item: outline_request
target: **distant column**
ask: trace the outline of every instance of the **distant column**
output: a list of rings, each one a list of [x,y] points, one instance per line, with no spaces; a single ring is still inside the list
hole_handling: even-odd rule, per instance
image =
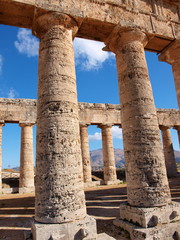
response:
[[[178,137],[179,143],[180,146],[180,126],[174,126],[173,128],[177,130]]]
[[[84,183],[87,183],[92,182],[91,166],[90,155],[89,149],[88,134],[88,124],[80,124],[80,129],[81,145],[82,156],[83,168],[83,173]]]
[[[2,169],[2,128],[4,125],[4,123],[0,122],[0,194],[2,191],[2,173],[1,175]]]
[[[34,191],[34,170],[33,151],[33,125],[35,124],[21,123],[20,122],[21,132],[21,143],[20,162],[20,171],[19,188],[19,192],[21,193],[26,192],[30,192]]]
[[[112,184],[117,184],[117,177],[116,173],[115,160],[113,144],[112,137],[112,130],[111,132],[112,125],[110,124],[102,124],[98,126],[102,129],[102,147],[103,153],[104,171],[104,180],[105,184],[109,185]]]
[[[168,126],[160,126],[160,128],[162,132],[162,136],[164,152],[166,168],[167,173],[168,177],[172,177],[176,176],[177,172],[176,162],[174,152],[171,136],[170,129]]]

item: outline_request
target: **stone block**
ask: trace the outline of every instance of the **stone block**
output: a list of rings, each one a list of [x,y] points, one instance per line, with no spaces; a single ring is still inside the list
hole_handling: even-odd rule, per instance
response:
[[[176,202],[172,202],[174,203],[165,206],[159,207],[145,208],[133,207],[126,204],[121,205],[120,208],[120,217],[122,220],[126,220],[142,227],[146,228],[150,227],[154,227],[161,224],[166,224],[175,221],[180,221],[180,203]]]
[[[31,187],[27,188],[28,187],[21,187],[20,189],[19,187],[19,192],[20,194],[25,193],[30,193],[35,192],[35,187]]]
[[[93,182],[88,182],[84,183],[84,186],[85,188],[98,186],[101,185],[101,181],[91,181]]]
[[[166,240],[164,239],[171,240],[179,240],[180,238],[180,221],[168,223],[169,224],[162,224],[158,226],[149,228],[142,228],[136,225],[124,220],[119,219],[115,219],[113,223],[117,226],[122,228],[129,232],[131,240]]]
[[[80,239],[87,240],[96,240],[97,238],[96,222],[95,219],[87,215],[84,219],[75,221],[73,222],[58,224],[45,224],[34,221],[32,225],[32,230],[33,240],[82,240]]]
[[[121,180],[116,180],[114,181],[104,181],[104,184],[107,185],[116,185],[124,182]]]

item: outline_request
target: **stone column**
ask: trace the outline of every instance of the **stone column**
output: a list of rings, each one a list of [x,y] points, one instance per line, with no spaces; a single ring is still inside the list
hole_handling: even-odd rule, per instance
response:
[[[162,132],[162,136],[164,152],[165,160],[166,169],[168,177],[173,177],[177,175],[177,170],[175,158],[173,146],[171,137],[170,128],[167,126],[160,126],[160,128]]]
[[[102,124],[98,126],[102,129],[102,146],[103,154],[104,172],[104,183],[107,185],[116,184],[118,183],[117,178],[116,172],[115,161],[114,151],[112,137],[112,129],[111,131],[112,125],[110,124]]]
[[[157,232],[157,236],[161,235],[162,231],[155,228],[147,230],[142,228],[153,227],[160,223],[169,223],[169,213],[174,211],[169,188],[164,159],[157,116],[153,98],[152,90],[148,74],[144,51],[144,47],[148,41],[147,35],[138,29],[131,29],[127,30],[121,30],[112,32],[106,42],[110,50],[114,52],[116,56],[119,84],[122,126],[126,167],[127,192],[128,204],[120,207],[120,219],[117,224],[129,231],[132,239],[149,239],[150,234]],[[164,216],[162,216],[161,211],[164,211]],[[165,235],[159,239],[165,239]],[[137,225],[143,227],[138,229]],[[128,221],[134,224],[129,224]],[[178,211],[179,213],[179,204]]]
[[[180,144],[180,126],[174,126],[173,128],[177,130],[178,139],[179,141],[179,146]]]
[[[29,123],[20,123],[19,125],[21,128],[21,142],[20,161],[20,170],[19,189],[19,193],[32,192],[34,191],[34,169],[33,150],[33,125],[35,124]]]
[[[2,193],[2,173],[1,175],[2,169],[2,127],[4,126],[4,122],[3,124],[1,120],[0,125],[0,193]]]
[[[168,63],[172,65],[172,67],[174,78],[176,90],[178,105],[180,109],[180,66],[180,40],[176,40],[176,41],[163,51],[159,56],[159,61],[163,61]]]
[[[92,182],[91,166],[90,155],[89,149],[88,134],[88,124],[80,124],[80,131],[81,143],[82,159],[83,167],[83,171],[84,183],[88,183],[87,184]]]
[[[39,59],[39,78],[38,91],[37,114],[37,144],[35,190],[36,195],[35,204],[35,222],[32,227],[33,235],[35,239],[80,239],[87,234],[86,240],[95,239],[96,233],[96,227],[95,220],[89,217],[86,213],[82,167],[82,159],[80,146],[79,121],[74,58],[72,39],[77,29],[77,25],[76,21],[67,15],[54,12],[35,17],[33,33],[40,38]]]

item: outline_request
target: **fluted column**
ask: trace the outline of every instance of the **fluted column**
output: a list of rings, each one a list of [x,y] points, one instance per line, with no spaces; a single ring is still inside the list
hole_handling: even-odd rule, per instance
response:
[[[117,177],[116,173],[115,160],[113,144],[112,135],[112,125],[110,124],[102,124],[98,126],[102,129],[102,146],[103,154],[104,172],[104,180],[105,184],[113,184],[117,183]]]
[[[20,171],[19,188],[19,192],[21,193],[26,192],[30,192],[34,191],[34,170],[33,151],[33,125],[35,124],[29,123],[20,123],[19,125],[21,128],[21,142],[20,161]]]
[[[121,121],[123,134],[124,150],[126,165],[127,194],[128,204],[120,205],[120,219],[116,220],[115,224],[124,228],[130,233],[132,239],[134,240],[155,238],[164,239],[168,236],[170,240],[173,235],[178,234],[180,223],[174,224],[174,220],[180,220],[179,211],[180,213],[180,204],[172,202],[170,192],[165,165],[156,110],[154,103],[151,84],[149,79],[146,61],[145,59],[144,48],[148,41],[147,35],[138,29],[119,30],[119,33],[116,28],[109,37],[106,42],[108,48],[116,54],[117,67],[118,71],[119,88],[121,108]],[[164,229],[162,233],[162,225],[165,225]]]
[[[118,38],[110,40],[109,47],[116,55],[119,84],[121,108],[121,115],[125,157],[126,163],[126,171],[127,189],[128,201],[131,206],[145,206],[143,207],[161,206],[167,204],[171,201],[165,166],[164,158],[162,148],[156,111],[154,104],[153,96],[144,53],[144,47],[148,40],[144,33],[137,29],[121,32],[120,32]]]
[[[88,134],[88,124],[80,124],[80,131],[81,143],[82,159],[83,167],[83,171],[84,183],[87,183],[92,182],[91,166],[90,155],[89,147]]]
[[[168,126],[160,126],[161,132],[162,130],[162,134],[163,146],[165,159],[166,169],[168,177],[172,177],[176,176],[177,172],[176,162],[174,152],[171,136],[170,129]]]
[[[96,226],[94,220],[86,215],[84,188],[82,166],[82,159],[80,145],[79,121],[74,58],[74,54],[72,40],[77,30],[77,24],[75,20],[67,15],[54,12],[50,12],[40,16],[35,16],[33,33],[40,38],[39,57],[39,64],[37,114],[37,143],[36,166],[36,178],[35,185],[36,189],[35,212],[35,221],[42,223],[52,223],[47,225],[43,224],[40,229],[36,223],[33,227],[33,236],[36,239],[44,239],[41,235],[46,236],[46,239],[58,239],[61,235],[65,239],[73,239],[78,234],[80,240],[86,231],[88,235],[87,239],[92,239],[96,234]],[[84,230],[78,233],[80,225]]]
[[[174,79],[176,90],[178,105],[180,109],[180,66],[180,40],[176,40],[176,41],[163,51],[159,56],[159,61],[163,61],[168,63],[172,65],[173,75],[174,75]]]
[[[4,123],[0,122],[0,194],[2,191],[2,173],[1,175],[2,169],[2,128],[4,125]]]

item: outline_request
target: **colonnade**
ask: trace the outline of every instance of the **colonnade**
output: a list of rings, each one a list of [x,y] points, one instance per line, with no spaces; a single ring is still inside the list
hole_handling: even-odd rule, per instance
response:
[[[33,129],[34,123],[27,123],[23,122],[25,123],[18,123],[21,128],[21,132],[20,161],[20,168],[19,187],[19,193],[32,192],[34,191],[34,171],[33,142]],[[0,178],[1,176],[2,162],[2,128],[5,124],[4,123],[0,123]],[[0,191],[2,191],[2,178],[1,178],[0,185]],[[7,193],[5,191],[9,189],[3,189],[3,192]]]
[[[36,182],[35,219],[32,226],[32,230],[34,239],[60,239],[60,235],[66,239],[97,239],[96,221],[86,213],[82,165],[81,146],[86,166],[84,170],[84,179],[90,181],[90,171],[87,141],[87,126],[79,127],[79,122],[73,47],[72,42],[78,30],[78,24],[76,20],[67,15],[54,12],[43,13],[37,11],[34,17],[33,32],[40,40],[39,57],[39,72],[37,118]],[[105,42],[109,50],[115,53],[116,57],[121,105],[121,116],[126,166],[127,196],[128,204],[120,205],[120,218],[114,223],[129,231],[132,239],[165,239],[173,239],[172,236],[180,236],[179,228],[180,212],[180,207],[178,203],[172,203],[168,182],[156,110],[155,106],[144,53],[144,48],[150,39],[141,29],[133,28],[125,30],[120,28],[112,32]],[[114,157],[112,144],[111,125],[100,125],[102,130],[105,182],[116,181]],[[178,96],[180,91],[179,79],[180,75],[179,64],[179,58],[172,60]],[[169,148],[169,130],[163,128],[164,151],[169,160]],[[23,126],[22,135],[22,145],[27,147],[30,156],[32,152],[28,149],[29,129]],[[26,153],[22,150],[22,160]],[[23,167],[31,161],[22,164]],[[32,176],[32,171],[26,175]],[[79,131],[83,140],[81,142]],[[21,181],[26,185],[25,179]],[[170,49],[167,55],[169,57]]]

